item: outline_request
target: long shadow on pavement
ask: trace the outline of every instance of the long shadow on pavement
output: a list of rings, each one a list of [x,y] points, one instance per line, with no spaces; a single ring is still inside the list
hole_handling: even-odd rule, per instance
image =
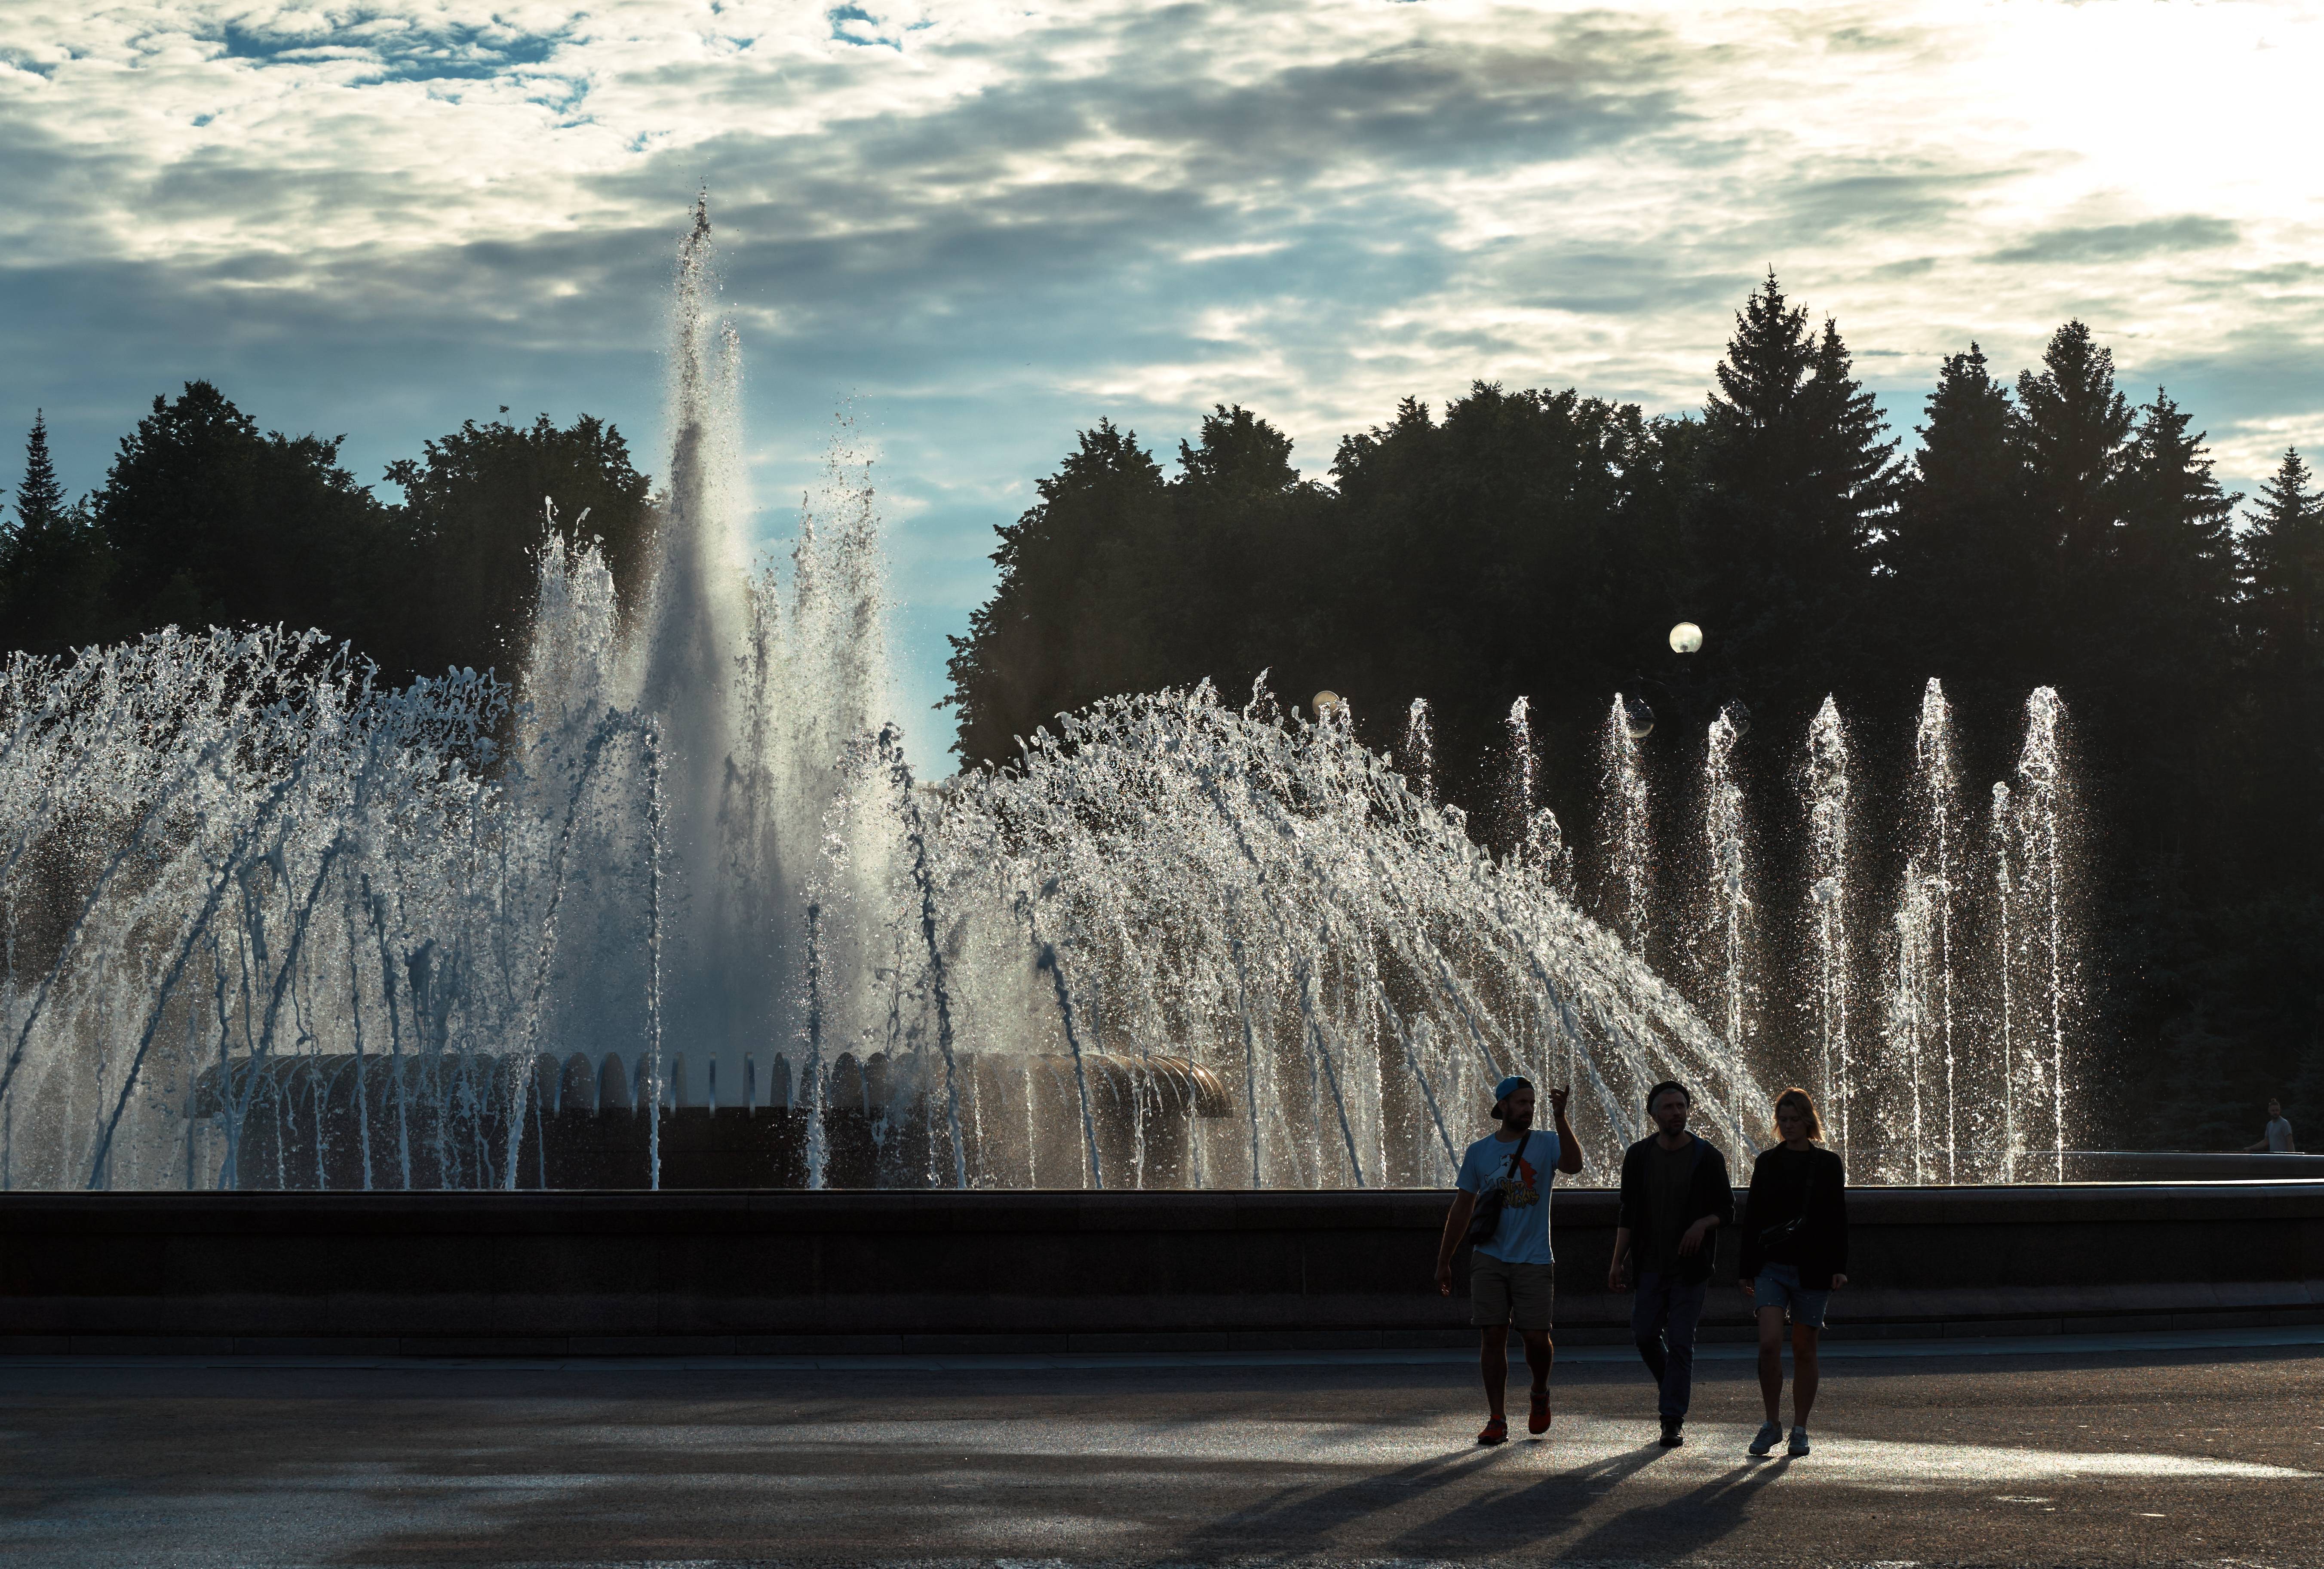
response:
[[[1529,1546],[1568,1527],[1598,1497],[1641,1472],[1670,1453],[1653,1443],[1601,1461],[1535,1478],[1530,1484],[1469,1497],[1455,1508],[1425,1524],[1406,1527],[1395,1539],[1395,1548],[1406,1554],[1425,1557],[1467,1547],[1508,1552]]]
[[[1302,1483],[1286,1486],[1265,1500],[1229,1513],[1186,1535],[1176,1550],[1196,1557],[1241,1554],[1272,1544],[1318,1545],[1350,1525],[1404,1506],[1438,1488],[1474,1477],[1523,1451],[1511,1447],[1450,1452],[1384,1472],[1370,1473],[1339,1486],[1314,1492]]]
[[[1630,1508],[1560,1549],[1562,1556],[1582,1561],[1635,1555],[1645,1551],[1656,1557],[1681,1556],[1702,1550],[1725,1538],[1742,1524],[1756,1495],[1791,1468],[1789,1457],[1746,1461],[1690,1493]]]

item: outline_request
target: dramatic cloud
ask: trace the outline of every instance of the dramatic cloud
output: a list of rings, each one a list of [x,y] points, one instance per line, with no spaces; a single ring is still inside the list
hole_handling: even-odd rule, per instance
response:
[[[665,290],[673,240],[696,189],[709,186],[750,360],[753,463],[770,540],[814,467],[835,401],[851,392],[883,452],[913,706],[939,693],[943,642],[984,591],[991,525],[1014,514],[1080,427],[1111,415],[1167,451],[1212,401],[1244,401],[1286,427],[1315,474],[1342,432],[1382,420],[1406,392],[1440,401],[1475,379],[1568,385],[1673,411],[1698,403],[1739,299],[1767,267],[1841,327],[1899,425],[1912,424],[1939,356],[1977,338],[2005,369],[2030,362],[2058,322],[2080,315],[2113,347],[2130,389],[2166,383],[2209,429],[2225,475],[2247,486],[2287,444],[2324,444],[2324,196],[2301,112],[2324,66],[2323,24],[2304,4],[1970,4],[1590,7],[1464,0],[1076,0],[1074,5],[512,4],[448,0],[69,6],[20,0],[0,49],[0,379],[19,423],[46,406],[73,484],[94,484],[114,440],[152,394],[209,374],[270,425],[345,432],[364,472],[499,404],[614,417],[654,461]],[[943,742],[932,715],[917,725],[924,760]]]

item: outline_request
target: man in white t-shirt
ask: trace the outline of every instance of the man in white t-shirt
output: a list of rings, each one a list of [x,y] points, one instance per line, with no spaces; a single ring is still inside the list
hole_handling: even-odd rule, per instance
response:
[[[2272,1097],[2267,1107],[2269,1118],[2261,1140],[2246,1148],[2245,1152],[2297,1153],[2292,1126],[2283,1115],[2280,1101]]]
[[[1549,1192],[1555,1172],[1580,1173],[1582,1154],[1565,1118],[1569,1092],[1562,1087],[1549,1092],[1555,1128],[1552,1134],[1535,1131],[1536,1089],[1528,1079],[1512,1075],[1497,1085],[1492,1112],[1501,1130],[1470,1145],[1461,1164],[1455,1195],[1441,1241],[1435,1279],[1443,1295],[1452,1292],[1453,1257],[1466,1235],[1481,1195],[1499,1194],[1501,1206],[1494,1232],[1473,1249],[1471,1269],[1471,1319],[1481,1334],[1480,1366],[1490,1417],[1476,1441],[1489,1445],[1506,1441],[1507,1334],[1513,1322],[1523,1338],[1532,1380],[1529,1432],[1538,1435],[1551,1426],[1547,1385],[1554,1352],[1551,1341],[1554,1260],[1549,1239]]]

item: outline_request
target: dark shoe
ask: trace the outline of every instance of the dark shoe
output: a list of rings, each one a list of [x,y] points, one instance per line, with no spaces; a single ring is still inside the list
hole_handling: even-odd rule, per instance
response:
[[[1660,1440],[1661,1446],[1667,1448],[1681,1446],[1684,1442],[1681,1423],[1673,1421],[1667,1421],[1663,1424]]]
[[[1528,1433],[1537,1435],[1546,1431],[1552,1425],[1552,1414],[1548,1393],[1545,1390],[1532,1392],[1528,1423]]]
[[[1476,1443],[1481,1445],[1493,1445],[1506,1442],[1508,1435],[1507,1421],[1499,1417],[1489,1419],[1478,1435]]]

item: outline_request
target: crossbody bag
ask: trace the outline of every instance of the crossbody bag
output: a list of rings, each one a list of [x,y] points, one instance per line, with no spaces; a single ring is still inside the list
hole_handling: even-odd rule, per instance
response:
[[[1489,1241],[1497,1231],[1507,1203],[1507,1187],[1498,1185],[1491,1191],[1480,1195],[1466,1232],[1466,1241],[1472,1245]],[[1532,1132],[1529,1129],[1518,1140],[1504,1176],[1504,1180],[1513,1177],[1520,1158],[1529,1146]]]
[[[1794,1217],[1761,1230],[1759,1239],[1763,1253],[1772,1251],[1775,1247],[1792,1241],[1804,1230],[1807,1224],[1817,1171],[1816,1167],[1812,1165],[1808,1173],[1800,1212]]]

